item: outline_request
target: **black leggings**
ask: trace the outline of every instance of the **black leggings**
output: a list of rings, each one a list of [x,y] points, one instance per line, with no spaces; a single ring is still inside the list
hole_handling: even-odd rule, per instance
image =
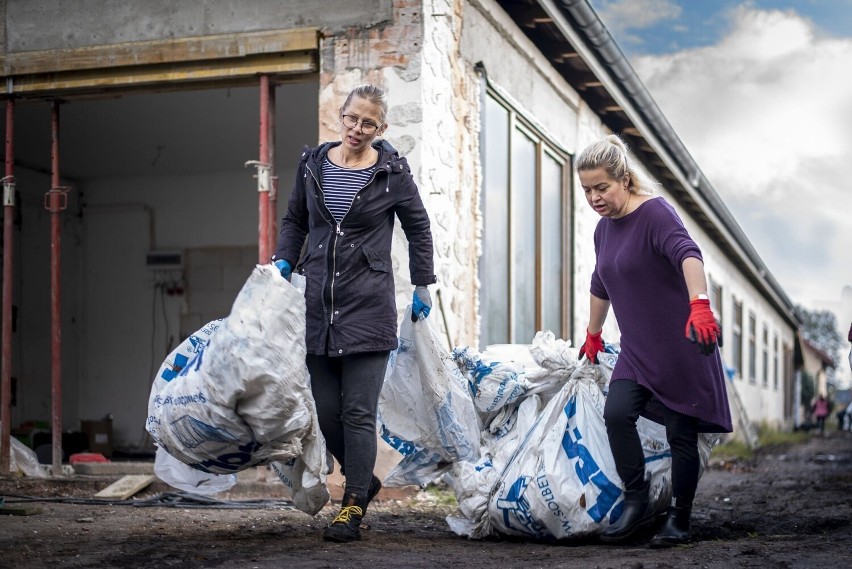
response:
[[[645,460],[636,426],[638,417],[653,394],[650,390],[631,380],[616,380],[610,384],[604,412],[607,432],[617,471],[623,482],[626,494],[642,492],[645,485]],[[697,437],[698,419],[663,407],[667,439],[672,453],[672,478],[673,496],[679,506],[691,506],[697,488],[700,466]]]
[[[384,378],[389,352],[384,351],[334,357],[307,355],[306,362],[311,378],[311,386],[316,405],[320,427],[328,448],[340,464],[346,479],[346,492],[364,497],[367,493],[377,455],[376,428],[377,404]]]

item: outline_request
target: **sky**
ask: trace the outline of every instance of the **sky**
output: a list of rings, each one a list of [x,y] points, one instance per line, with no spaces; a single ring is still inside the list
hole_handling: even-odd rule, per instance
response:
[[[793,302],[812,310],[825,308],[826,303],[841,303],[844,287],[852,287],[852,0],[590,0],[595,9],[672,126],[737,221],[768,268]]]

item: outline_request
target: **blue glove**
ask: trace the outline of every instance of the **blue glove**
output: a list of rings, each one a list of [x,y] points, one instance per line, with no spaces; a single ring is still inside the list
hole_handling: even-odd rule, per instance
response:
[[[282,277],[289,281],[290,281],[292,272],[292,268],[288,261],[283,259],[279,259],[274,262],[276,267],[279,271]]]
[[[416,322],[417,320],[427,318],[430,312],[432,304],[431,297],[427,287],[422,285],[415,287],[412,305],[412,321]]]

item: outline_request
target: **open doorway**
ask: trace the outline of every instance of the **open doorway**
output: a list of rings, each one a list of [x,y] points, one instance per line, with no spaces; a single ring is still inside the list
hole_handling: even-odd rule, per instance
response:
[[[245,161],[258,159],[259,95],[257,86],[131,94],[110,98],[72,99],[60,106],[60,169],[63,186],[69,187],[68,207],[62,214],[62,336],[63,430],[79,430],[81,421],[112,416],[114,447],[136,452],[146,445],[144,422],[152,376],[166,355],[196,325],[224,315],[257,260],[258,202],[254,168],[245,168]],[[12,375],[16,378],[16,403],[12,410],[12,426],[50,419],[50,215],[44,208],[44,195],[50,188],[50,102],[41,100],[15,102],[15,172],[19,198],[15,237],[14,330]],[[275,224],[284,210],[302,145],[315,145],[318,137],[318,83],[313,80],[277,85],[275,172],[281,182]]]

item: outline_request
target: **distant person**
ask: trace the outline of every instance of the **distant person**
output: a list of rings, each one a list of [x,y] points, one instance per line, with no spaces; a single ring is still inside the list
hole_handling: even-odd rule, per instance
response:
[[[851,344],[852,342],[852,324],[850,324],[850,329],[848,335],[848,340]],[[850,365],[850,369],[852,369],[852,347],[848,356],[848,360]]]
[[[822,435],[824,434],[825,428],[825,420],[830,411],[829,403],[822,394],[820,394],[814,404],[812,409],[812,413],[816,421],[816,425]]]
[[[698,432],[732,432],[723,365],[717,347],[722,345],[722,332],[711,310],[701,252],[674,209],[665,199],[651,195],[655,183],[635,164],[621,138],[611,135],[582,150],[575,165],[588,205],[601,216],[594,233],[596,265],[591,278],[590,315],[585,342],[580,349],[581,356],[593,362],[603,349],[602,328],[611,305],[621,331],[621,349],[609,386],[604,413],[609,442],[625,494],[622,515],[600,535],[601,542],[623,543],[653,521],[649,507],[649,482],[645,476],[645,459],[635,423],[641,414],[665,425],[672,456],[672,500],[664,525],[651,542],[651,547],[670,547],[689,541],[691,511],[700,472]]]
[[[282,221],[277,249],[272,259],[282,276],[289,280],[293,271],[305,276],[307,366],[321,430],[328,448],[339,463],[346,482],[340,511],[322,535],[328,541],[350,542],[361,538],[359,527],[369,504],[381,489],[381,481],[373,474],[377,453],[376,425],[378,400],[391,350],[398,347],[396,298],[391,250],[395,221],[399,221],[408,242],[410,280],[413,285],[412,318],[425,319],[431,310],[431,299],[427,286],[436,282],[433,264],[433,244],[429,218],[407,162],[389,143],[381,138],[388,126],[385,121],[388,109],[384,90],[366,84],[351,91],[339,111],[337,126],[340,139],[303,150],[286,215]]]

